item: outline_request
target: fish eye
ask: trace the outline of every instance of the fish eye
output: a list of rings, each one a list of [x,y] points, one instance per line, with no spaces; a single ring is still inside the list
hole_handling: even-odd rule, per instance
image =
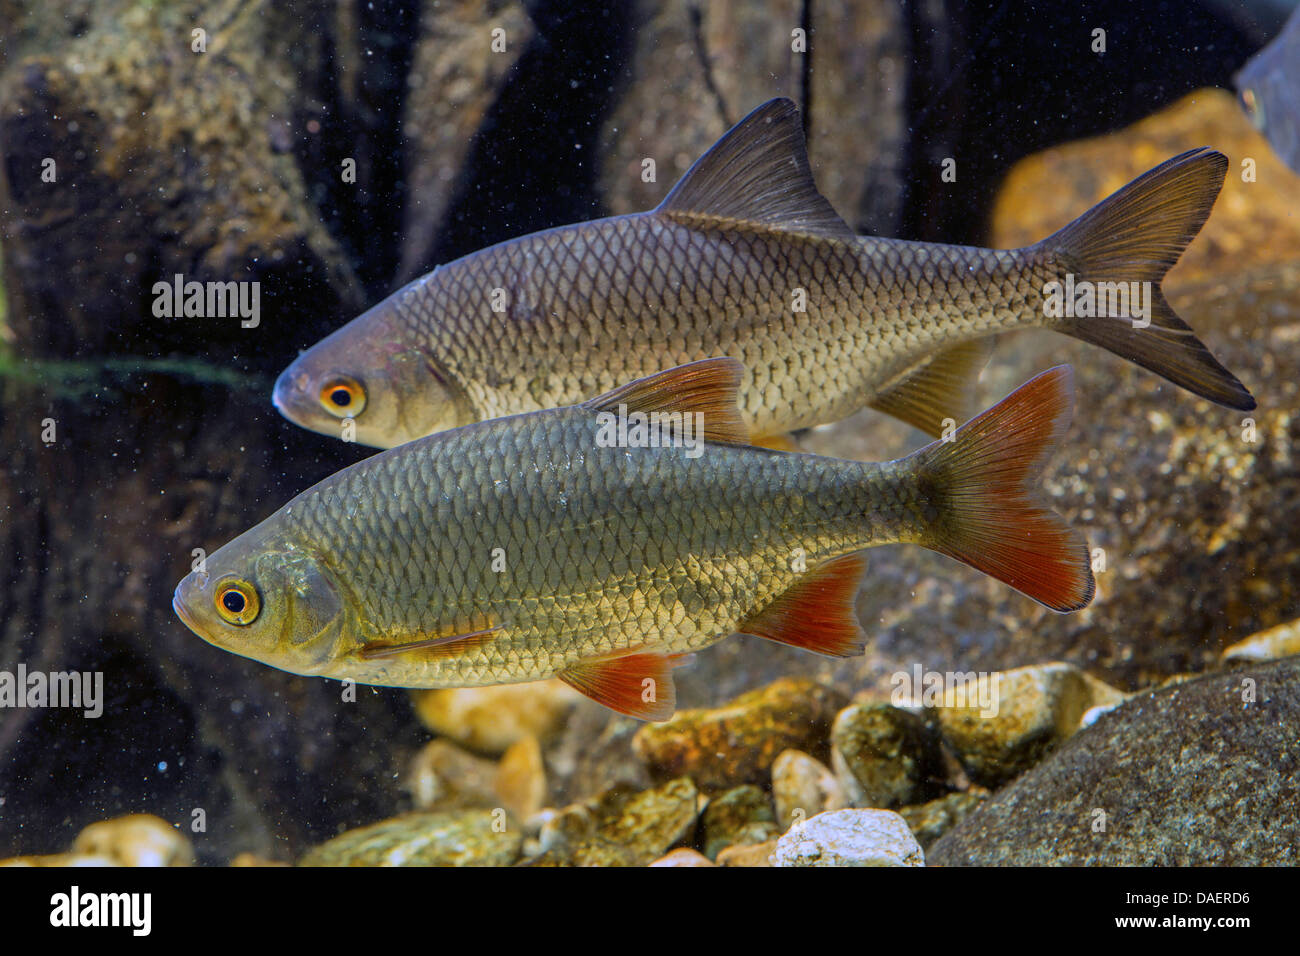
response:
[[[237,579],[233,579],[221,583],[215,592],[214,601],[217,612],[225,622],[239,626],[246,626],[255,620],[260,610],[260,600],[256,590],[250,583]]]
[[[366,403],[366,394],[362,385],[353,378],[346,376],[337,376],[327,381],[321,388],[319,395],[320,402],[327,412],[340,418],[356,417],[364,408]]]

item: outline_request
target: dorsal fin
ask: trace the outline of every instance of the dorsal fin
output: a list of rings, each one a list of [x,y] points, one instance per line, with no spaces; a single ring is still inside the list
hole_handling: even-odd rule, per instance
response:
[[[907,371],[901,379],[877,396],[869,403],[870,407],[900,419],[934,437],[942,437],[944,419],[952,419],[954,426],[961,425],[974,416],[978,409],[975,405],[975,385],[993,350],[995,340],[990,337],[962,343],[931,356]]]
[[[704,441],[722,444],[749,444],[748,431],[737,406],[738,390],[744,368],[742,363],[731,357],[703,359],[633,381],[583,404],[597,411],[617,412],[622,404],[627,412],[702,413]]]
[[[789,98],[776,98],[760,106],[729,131],[690,168],[655,212],[665,214],[684,213],[754,222],[789,231],[836,238],[855,238],[855,234],[817,189],[811,173],[798,108]]]

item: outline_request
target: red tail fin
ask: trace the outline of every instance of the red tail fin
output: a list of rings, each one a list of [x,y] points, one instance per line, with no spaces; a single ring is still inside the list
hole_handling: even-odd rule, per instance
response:
[[[1095,590],[1086,543],[1038,495],[1035,485],[1046,459],[1068,425],[1073,403],[1072,371],[1068,366],[1059,366],[1041,374],[957,430],[951,440],[935,442],[913,455],[923,492],[940,507],[934,522],[922,534],[920,544],[955,558],[1002,581],[1056,611],[1073,611],[1088,605]]]

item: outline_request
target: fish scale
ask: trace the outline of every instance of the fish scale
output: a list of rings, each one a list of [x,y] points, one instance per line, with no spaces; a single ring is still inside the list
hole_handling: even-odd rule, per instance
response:
[[[891,376],[912,366],[941,341],[947,345],[1017,326],[1024,312],[1024,297],[1015,293],[1027,266],[1011,253],[962,247],[928,246],[925,254],[900,252],[881,240],[844,243],[704,221],[687,226],[650,216],[630,216],[553,230],[467,256],[455,270],[437,270],[396,299],[417,341],[432,349],[484,418],[573,404],[622,383],[699,357],[707,339],[718,353],[735,355],[747,367],[741,390],[743,415],[758,435],[808,426],[867,404]],[[490,296],[499,287],[510,301],[547,302],[551,309],[523,320],[491,311]],[[591,325],[619,329],[627,349],[602,353],[601,363],[591,362]],[[644,304],[630,309],[626,298],[603,294],[601,276],[611,269],[637,288]],[[504,356],[513,374],[495,385],[479,371]],[[789,293],[796,287],[807,289],[807,313],[793,312]],[[556,261],[577,262],[582,271],[570,282]],[[925,278],[939,266],[947,270],[937,281]],[[906,309],[888,305],[906,300]]]

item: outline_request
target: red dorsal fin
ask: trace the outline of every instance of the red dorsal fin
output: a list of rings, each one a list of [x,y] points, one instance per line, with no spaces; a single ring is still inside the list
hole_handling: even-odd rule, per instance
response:
[[[676,706],[675,688],[671,670],[689,660],[691,654],[671,654],[635,650],[615,655],[608,655],[578,662],[556,676],[595,701],[619,713],[642,720],[663,721],[671,718]]]
[[[866,566],[865,558],[858,552],[826,561],[818,565],[769,605],[739,624],[738,631],[830,656],[839,657],[856,656],[864,651],[866,637],[856,620],[854,601],[858,586]]]
[[[407,642],[388,645],[372,643],[364,645],[359,655],[366,660],[396,656],[418,650],[432,651],[429,657],[451,656],[488,642],[502,630],[501,626],[495,626],[476,631],[423,638]]]
[[[725,444],[749,444],[748,431],[737,407],[738,389],[744,369],[743,364],[734,358],[721,357],[701,360],[683,365],[637,380],[584,403],[586,407],[605,412],[618,412],[621,405],[627,412],[702,413],[704,441]]]

